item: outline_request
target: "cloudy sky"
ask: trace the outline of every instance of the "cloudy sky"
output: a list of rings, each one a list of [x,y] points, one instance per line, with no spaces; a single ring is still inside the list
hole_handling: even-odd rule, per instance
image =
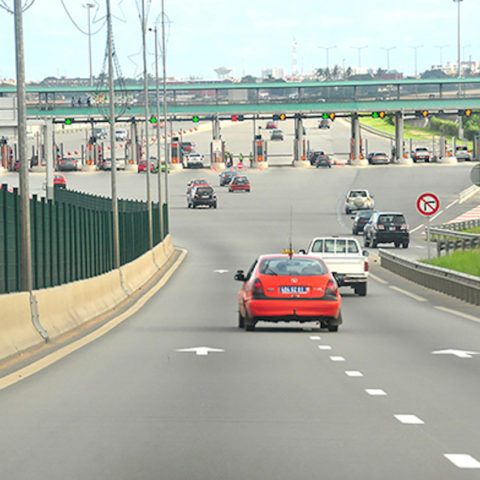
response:
[[[205,79],[216,79],[215,68],[223,66],[231,69],[234,76],[260,75],[263,68],[283,68],[288,75],[292,70],[292,45],[295,38],[297,45],[298,71],[307,73],[326,64],[326,47],[336,46],[329,50],[329,64],[358,66],[358,47],[368,46],[361,50],[361,67],[385,68],[387,63],[387,48],[394,47],[390,52],[390,67],[412,75],[414,71],[414,46],[418,46],[418,72],[440,62],[440,53],[444,61],[456,61],[456,38],[457,4],[450,0],[240,0],[164,0],[168,17],[167,34],[167,75],[181,78],[198,77]],[[26,74],[28,80],[40,80],[47,76],[88,76],[88,37],[77,28],[87,31],[87,10],[83,5],[88,1],[96,5],[92,10],[93,54],[94,73],[98,75],[102,70],[106,42],[105,13],[105,0],[34,0],[33,4],[24,14]],[[111,0],[114,16],[114,37],[122,71],[125,76],[138,76],[142,73],[141,38],[139,12],[144,1],[149,13],[149,25],[154,25],[159,18],[161,4],[160,0]],[[461,4],[463,54],[465,58],[480,59],[480,31],[477,26],[480,15],[480,0],[464,0]],[[15,77],[14,16],[0,7],[0,78]],[[149,70],[153,71],[153,36],[149,33]],[[0,0],[0,5],[13,7],[13,0]],[[68,17],[65,6],[73,21]]]

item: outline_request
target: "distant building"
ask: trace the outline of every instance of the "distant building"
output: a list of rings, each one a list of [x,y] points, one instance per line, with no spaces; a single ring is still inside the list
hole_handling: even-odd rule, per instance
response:
[[[284,78],[285,74],[284,69],[282,68],[269,68],[262,70],[262,77],[264,78],[268,78],[270,77],[276,79],[280,79]]]

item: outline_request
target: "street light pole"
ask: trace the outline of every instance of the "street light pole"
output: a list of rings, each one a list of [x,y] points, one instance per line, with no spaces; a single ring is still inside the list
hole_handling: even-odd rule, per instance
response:
[[[154,31],[155,51],[155,60],[156,94],[156,115],[157,123],[156,127],[157,135],[157,148],[158,174],[157,178],[158,182],[158,192],[159,214],[159,219],[160,241],[163,240],[164,229],[163,218],[162,195],[162,177],[161,173],[162,169],[161,160],[161,141],[160,118],[160,110],[159,87],[159,79],[158,56],[158,30],[156,24],[153,29],[149,27],[149,31]],[[169,168],[168,167],[165,161],[165,169]]]
[[[164,126],[165,168],[165,190],[164,194],[166,207],[165,211],[164,220],[165,225],[169,226],[169,212],[168,207],[169,203],[168,198],[168,177],[169,155],[168,145],[167,126],[167,110],[168,106],[167,101],[166,76],[166,52],[165,29],[165,15],[164,0],[162,0],[161,7],[162,5],[162,56],[163,78],[163,102]]]
[[[417,46],[413,46],[409,48],[412,48],[414,51],[414,76],[417,77],[417,50],[424,47],[422,46],[424,45],[419,45]]]
[[[89,84],[91,88],[93,86],[92,61],[92,54],[91,33],[91,19],[90,10],[95,7],[95,5],[91,3],[87,3],[83,5],[87,9],[88,25],[88,40],[89,62]]]
[[[329,69],[329,50],[332,49],[337,48],[336,44],[331,46],[326,47],[324,46],[319,46],[319,48],[321,48],[325,50],[326,54],[326,68]]]
[[[439,49],[439,65],[442,66],[443,64],[443,54],[442,56],[443,49],[448,47],[450,45],[438,45],[434,47]]]
[[[151,190],[151,175],[150,168],[151,164],[149,150],[149,131],[148,127],[149,119],[149,92],[148,85],[147,60],[146,29],[147,31],[146,23],[145,0],[142,0],[142,41],[143,45],[144,83],[144,98],[145,108],[144,112],[145,116],[145,134],[146,140],[145,144],[146,164],[146,178],[147,200],[148,223],[149,235],[149,248],[153,249],[153,234],[152,213]]]
[[[461,21],[460,14],[460,5],[463,0],[453,0],[457,5],[457,77],[460,78],[461,76],[461,26],[460,19]]]
[[[112,214],[113,218],[112,223],[114,250],[114,268],[118,269],[120,266],[119,223],[119,218],[117,188],[117,167],[115,147],[115,99],[114,80],[113,57],[112,23],[111,8],[111,0],[107,0],[106,4],[107,8],[107,32],[108,54],[108,68],[109,98],[110,141],[111,149],[111,180],[112,202]]]
[[[367,45],[363,45],[365,46],[357,47],[351,47],[357,49],[358,61],[358,67],[360,70],[361,66],[361,50],[366,48],[369,46]]]
[[[23,39],[23,21],[22,0],[14,0],[15,31],[17,96],[17,131],[19,163],[20,168],[19,172],[20,200],[20,236],[21,290],[31,292],[33,288],[32,257],[31,252],[30,210],[29,189],[29,183],[26,144],[26,103],[25,80],[24,48]]]
[[[382,49],[386,51],[387,59],[387,71],[391,70],[390,69],[390,51],[396,48],[397,47],[393,46],[391,47],[382,47]]]

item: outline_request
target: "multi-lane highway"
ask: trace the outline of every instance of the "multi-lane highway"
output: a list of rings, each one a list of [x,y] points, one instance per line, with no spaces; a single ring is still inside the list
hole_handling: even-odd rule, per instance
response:
[[[351,187],[364,187],[374,194],[378,209],[403,211],[412,230],[424,222],[415,209],[415,198],[428,189],[440,195],[443,210],[437,222],[449,220],[471,206],[455,203],[458,192],[469,186],[470,164],[426,166],[335,167],[331,169],[272,168],[247,172],[252,182],[252,193],[230,193],[218,185],[218,173],[207,170],[174,172],[170,176],[171,235],[176,246],[189,252],[171,279],[147,304],[114,330],[35,375],[0,391],[0,462],[4,478],[97,479],[313,479],[478,479],[480,463],[480,399],[480,309],[422,288],[385,271],[372,260],[368,296],[358,298],[348,289],[342,290],[344,323],[336,334],[314,326],[258,324],[253,333],[237,329],[236,293],[241,285],[233,280],[235,270],[248,268],[258,254],[278,252],[287,247],[291,230],[294,249],[304,248],[314,235],[349,234],[352,220],[343,213],[342,196]],[[219,209],[186,209],[185,184],[196,176],[206,177],[217,190]],[[110,183],[107,172],[65,174],[71,188],[108,195]],[[331,131],[316,132],[311,142],[331,153],[349,142],[339,121]],[[144,175],[119,173],[119,196],[145,199]],[[240,130],[253,128],[248,124],[225,128],[223,134],[233,151],[246,153],[251,140]],[[415,257],[427,256],[421,227],[416,229],[409,250],[397,251]],[[41,174],[31,174],[32,189],[41,187]],[[208,138],[206,132],[194,140],[200,147]],[[213,351],[185,351],[197,347],[210,347]],[[13,184],[14,173],[3,177]]]

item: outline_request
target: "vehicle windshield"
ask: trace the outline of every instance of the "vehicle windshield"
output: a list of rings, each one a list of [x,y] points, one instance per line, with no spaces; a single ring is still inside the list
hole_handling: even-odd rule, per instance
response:
[[[406,222],[404,216],[400,214],[390,214],[386,215],[380,215],[378,219],[378,224],[393,224],[398,225],[405,224]]]
[[[351,191],[349,195],[350,198],[365,197],[367,197],[367,195],[366,191],[362,191],[364,190],[360,191]]]
[[[328,271],[324,263],[321,259],[309,258],[289,258],[284,256],[265,259],[260,263],[259,272],[264,275],[308,276],[325,275]]]
[[[235,183],[240,184],[246,184],[248,183],[248,179],[245,177],[237,177],[234,179]]]

